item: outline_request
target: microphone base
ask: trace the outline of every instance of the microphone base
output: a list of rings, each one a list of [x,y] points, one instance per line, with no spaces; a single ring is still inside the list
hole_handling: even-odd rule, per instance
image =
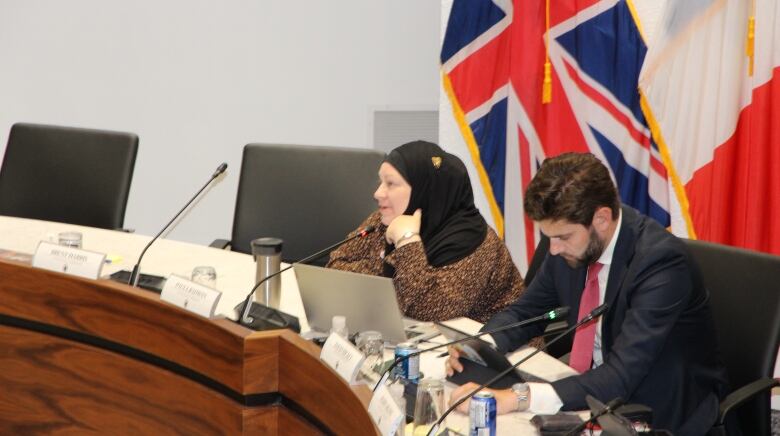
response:
[[[282,329],[288,328],[297,333],[301,331],[299,321],[297,317],[291,315],[270,307],[257,303],[251,303],[249,315],[252,319],[251,323],[245,324],[241,322],[241,315],[244,309],[244,304],[242,303],[235,307],[239,314],[239,318],[237,323],[253,330],[258,331]]]

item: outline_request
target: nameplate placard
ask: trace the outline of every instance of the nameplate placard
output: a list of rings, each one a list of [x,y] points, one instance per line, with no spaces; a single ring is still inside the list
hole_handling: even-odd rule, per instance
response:
[[[375,392],[368,406],[368,411],[370,415],[379,429],[382,435],[390,436],[395,435],[399,425],[405,424],[405,411],[402,411],[393,398],[387,386],[382,384]]]
[[[351,384],[354,384],[365,357],[358,349],[347,340],[339,335],[332,333],[328,338],[323,346],[320,358],[324,361],[342,377],[346,381]]]
[[[105,254],[69,247],[63,246],[49,242],[41,241],[38,245],[32,260],[32,266],[35,267],[90,279],[96,279],[100,276],[106,255]]]
[[[161,293],[162,300],[197,314],[208,318],[213,317],[219,300],[221,296],[221,292],[204,285],[198,284],[177,275],[171,275],[166,281]]]

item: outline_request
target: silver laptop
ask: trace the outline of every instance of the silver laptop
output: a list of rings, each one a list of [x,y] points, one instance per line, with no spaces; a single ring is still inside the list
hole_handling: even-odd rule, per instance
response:
[[[417,326],[417,322],[404,319],[399,308],[392,279],[384,277],[354,273],[302,264],[296,264],[294,267],[301,298],[308,322],[312,329],[325,332],[330,329],[333,316],[341,315],[346,317],[347,327],[351,333],[369,330],[376,330],[382,333],[384,339],[392,343],[403,342],[410,339],[417,340],[427,339],[437,334],[434,328],[425,325]]]

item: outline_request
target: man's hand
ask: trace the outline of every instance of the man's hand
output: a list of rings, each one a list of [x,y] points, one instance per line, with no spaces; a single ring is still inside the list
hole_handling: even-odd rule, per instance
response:
[[[489,391],[494,393],[497,403],[497,414],[503,414],[517,411],[517,397],[511,389],[496,390],[488,388],[484,388],[483,391]],[[479,386],[477,383],[469,382],[457,388],[451,393],[450,404],[452,404],[462,397],[468,394]],[[460,404],[456,410],[462,413],[467,414],[469,410],[469,406],[471,399],[470,399]]]
[[[449,346],[448,349],[449,356],[445,363],[445,369],[448,376],[452,376],[456,372],[463,372],[463,367],[459,360],[460,355],[459,348],[453,346]]]

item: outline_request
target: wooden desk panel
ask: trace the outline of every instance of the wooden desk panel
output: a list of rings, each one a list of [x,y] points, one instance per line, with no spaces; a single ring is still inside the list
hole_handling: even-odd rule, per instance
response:
[[[241,346],[243,337],[251,333],[247,330],[227,331],[218,323],[205,323],[202,318],[159,300],[159,295],[106,280],[94,281],[0,261],[0,313],[92,335],[146,352],[191,368],[240,392],[243,380],[233,369],[243,361]]]
[[[361,402],[348,385],[318,359],[319,350],[290,331],[253,332],[226,320],[208,320],[160,301],[158,295],[111,282],[80,279],[19,264],[0,262],[0,429],[0,434],[77,434],[93,432],[115,434],[288,434],[288,430],[298,434],[376,434],[376,429]]]
[[[72,434],[83,432],[98,431],[108,434],[197,434],[201,435],[240,434],[242,429],[241,405],[235,401],[193,381],[162,369],[119,354],[64,339],[12,327],[0,326],[0,383],[3,392],[0,396],[0,434],[31,434],[35,433]]]

